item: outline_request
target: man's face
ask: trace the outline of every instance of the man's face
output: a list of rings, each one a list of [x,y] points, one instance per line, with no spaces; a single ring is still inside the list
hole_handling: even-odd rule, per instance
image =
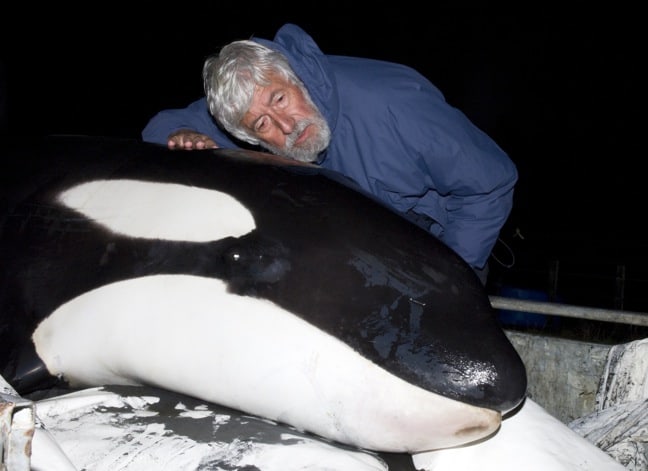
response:
[[[250,133],[260,140],[261,145],[274,153],[305,162],[312,162],[316,160],[319,153],[328,147],[330,140],[330,130],[322,115],[298,86],[287,81],[279,75],[273,75],[269,86],[258,86],[255,90],[250,108],[244,116],[241,123]]]

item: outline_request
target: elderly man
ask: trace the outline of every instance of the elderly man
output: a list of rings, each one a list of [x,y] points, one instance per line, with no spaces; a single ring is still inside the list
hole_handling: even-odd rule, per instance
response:
[[[370,59],[323,54],[311,37],[296,25],[286,24],[278,31],[273,41],[256,38],[231,43],[205,61],[203,75],[206,96],[183,109],[165,110],[154,116],[142,132],[143,140],[166,145],[173,149],[197,149],[240,146],[246,143],[301,161],[312,162],[345,175],[386,204],[434,234],[462,257],[485,283],[488,271],[488,259],[512,207],[514,187],[518,177],[515,165],[504,151],[460,111],[447,103],[442,93],[420,73],[404,65]]]

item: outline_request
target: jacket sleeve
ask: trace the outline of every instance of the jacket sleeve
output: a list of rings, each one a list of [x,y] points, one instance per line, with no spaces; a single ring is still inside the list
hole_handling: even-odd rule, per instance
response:
[[[518,176],[516,166],[504,151],[489,137],[475,126],[458,110],[451,108],[446,116],[428,125],[433,138],[427,140],[435,144],[418,147],[423,172],[428,176],[434,191],[430,193],[430,202],[424,195],[419,202],[415,211],[427,213],[426,204],[440,205],[443,209],[439,226],[432,225],[430,230],[434,232],[472,266],[479,269],[484,267],[498,238],[500,231],[512,210],[514,189]]]
[[[145,127],[142,132],[142,139],[147,142],[161,144],[166,146],[170,134],[181,129],[188,129],[205,134],[211,138],[222,148],[233,148],[238,147],[216,124],[209,112],[205,97],[201,98],[185,108],[179,109],[169,109],[161,111],[152,117]]]
[[[462,192],[451,194],[446,198],[448,219],[442,234],[441,239],[458,253],[474,268],[483,269],[497,241],[500,231],[506,222],[512,208],[514,189],[514,185],[517,179],[517,173],[515,167],[511,164],[506,166],[496,165],[485,178],[487,183],[491,183],[491,188],[483,192],[477,186],[473,194],[466,194]]]
[[[379,109],[373,111],[373,115],[387,116],[383,132],[394,137],[383,144],[391,147],[391,156],[382,156],[382,163],[386,164],[400,154],[400,168],[391,169],[387,185],[397,194],[390,197],[401,204],[401,210],[409,210],[428,217],[433,221],[428,230],[438,237],[474,268],[483,269],[513,207],[513,195],[518,176],[515,164],[495,141],[468,119],[466,115],[448,103],[438,89],[418,73],[405,71],[397,83],[401,86],[383,89],[387,110]]]

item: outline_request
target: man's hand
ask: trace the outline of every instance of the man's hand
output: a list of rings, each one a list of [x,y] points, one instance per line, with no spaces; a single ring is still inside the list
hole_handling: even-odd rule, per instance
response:
[[[218,145],[210,138],[206,135],[190,130],[180,130],[169,135],[167,143],[169,149],[174,150],[192,150],[213,149],[218,148]]]

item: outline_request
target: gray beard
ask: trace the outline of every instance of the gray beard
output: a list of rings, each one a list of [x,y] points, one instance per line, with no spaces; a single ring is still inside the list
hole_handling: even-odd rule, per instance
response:
[[[272,153],[285,156],[298,161],[303,162],[311,163],[316,161],[319,154],[329,146],[331,136],[330,129],[324,118],[318,111],[318,116],[298,122],[293,132],[286,137],[285,144],[283,148],[276,147],[262,142],[260,144]],[[314,125],[317,131],[313,138],[296,147],[294,143],[300,135],[309,125]]]

